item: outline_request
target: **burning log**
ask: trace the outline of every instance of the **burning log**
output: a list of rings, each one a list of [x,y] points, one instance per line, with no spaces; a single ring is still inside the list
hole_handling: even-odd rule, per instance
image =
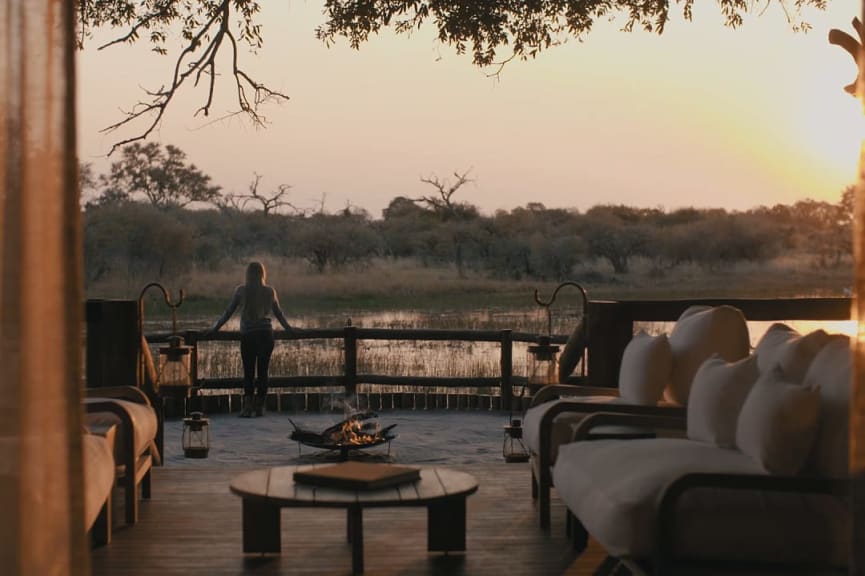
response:
[[[312,447],[331,450],[339,449],[345,453],[351,449],[360,449],[379,445],[386,442],[388,443],[397,436],[391,432],[396,424],[381,428],[376,419],[378,415],[374,412],[368,411],[354,413],[344,420],[319,432],[301,428],[290,419],[289,420],[294,429],[289,438]]]

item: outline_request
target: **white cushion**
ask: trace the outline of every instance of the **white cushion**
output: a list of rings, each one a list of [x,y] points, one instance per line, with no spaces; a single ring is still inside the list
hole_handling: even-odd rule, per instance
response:
[[[759,375],[756,356],[752,355],[730,364],[718,355],[714,355],[702,364],[694,378],[687,407],[687,435],[689,439],[710,443],[724,448],[734,448],[736,444],[736,427],[739,413],[751,388]]]
[[[620,398],[615,396],[579,396],[577,397],[568,397],[546,402],[530,408],[524,414],[522,425],[525,444],[530,453],[536,455],[540,454],[540,421],[550,408],[562,402],[571,401],[594,403],[608,403],[613,404],[621,402]],[[576,428],[585,417],[585,413],[565,412],[554,417],[551,435],[551,457],[550,462],[555,462],[559,445],[571,442]]]
[[[758,464],[741,452],[683,439],[605,440],[573,443],[562,447],[552,475],[559,496],[606,552],[612,556],[651,559],[657,533],[657,513],[661,494],[672,481],[686,473],[763,474]],[[849,505],[845,499],[826,495],[784,494],[737,490],[700,489],[686,494],[677,506],[674,538],[677,554],[688,558],[777,563],[779,558],[794,562],[844,566],[851,539]]]
[[[702,363],[715,352],[727,361],[731,362],[749,356],[750,346],[747,323],[741,311],[731,306],[719,306],[710,308],[702,307],[686,310],[677,321],[669,336],[672,358],[672,369],[670,383],[664,392],[664,396],[669,402],[681,405],[687,404],[690,389],[694,376]]]
[[[651,336],[642,330],[633,337],[624,350],[619,376],[619,388],[620,396],[625,403],[645,405],[655,405],[661,398],[670,378],[672,367],[672,353],[666,334]]]
[[[804,386],[817,389],[820,396],[820,414],[817,435],[806,469],[819,475],[831,477],[847,477],[849,473],[849,420],[852,356],[849,337],[838,334],[830,337],[829,341],[813,360],[803,382]]]
[[[775,366],[780,366],[787,378],[794,383],[801,382],[805,375],[811,362],[815,356],[828,340],[829,336],[824,330],[819,329],[803,335],[794,329],[783,323],[774,323],[767,331],[758,343],[755,349],[755,353],[758,359],[758,366],[761,373],[766,373]]]
[[[560,497],[607,553],[613,556],[647,557],[651,554],[657,529],[656,517],[659,498],[666,486],[681,475],[692,472],[713,472],[761,474],[760,466],[739,451],[721,449],[713,445],[682,439],[659,438],[639,440],[599,440],[562,445],[552,472],[553,482]]]
[[[820,408],[818,391],[790,382],[778,365],[771,370],[761,375],[750,391],[739,415],[736,432],[736,444],[739,449],[759,463],[764,470],[772,474],[792,475],[800,472],[810,452],[817,430]]]

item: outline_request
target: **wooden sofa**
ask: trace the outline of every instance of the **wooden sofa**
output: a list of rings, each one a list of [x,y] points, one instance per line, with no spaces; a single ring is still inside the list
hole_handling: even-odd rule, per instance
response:
[[[151,470],[154,463],[159,463],[160,457],[155,441],[158,425],[156,412],[145,394],[139,388],[128,386],[91,388],[86,390],[87,396],[84,400],[86,425],[96,427],[116,426],[116,435],[114,450],[117,482],[124,492],[124,505],[125,523],[134,525],[138,520],[139,490],[142,498],[149,499],[151,491]]]
[[[640,322],[674,322],[691,306],[721,307],[730,306],[740,310],[749,322],[767,322],[794,320],[849,321],[852,302],[849,298],[826,298],[720,299],[704,299],[609,301],[590,301],[588,308],[588,376],[577,385],[569,384],[544,387],[534,395],[523,419],[523,432],[531,458],[532,477],[531,481],[532,497],[537,499],[540,527],[547,529],[550,523],[549,509],[550,489],[553,485],[550,469],[555,460],[558,445],[568,441],[580,420],[587,414],[613,409],[623,413],[634,413],[657,417],[672,425],[677,417],[684,422],[685,406],[663,401],[651,406],[618,399],[623,357],[634,336],[635,326]],[[591,438],[603,438],[617,433],[620,438],[651,436],[651,431],[631,426],[626,428],[609,426],[591,431]]]
[[[731,306],[709,306],[698,305],[688,307],[679,317],[669,336],[663,333],[654,336],[643,333],[635,335],[629,342],[623,354],[617,389],[605,388],[556,386],[541,390],[534,397],[523,419],[524,433],[532,464],[532,494],[537,498],[541,528],[549,528],[550,489],[553,483],[550,471],[560,445],[569,442],[575,427],[587,414],[604,411],[659,416],[683,422],[689,388],[694,375],[702,362],[715,353],[730,361],[748,356],[750,348],[749,333],[745,317],[739,309]],[[592,433],[594,439],[609,438],[629,439],[651,437],[658,433],[654,429],[642,427],[607,426],[595,428]],[[566,398],[550,398],[562,393]]]
[[[575,546],[583,548],[590,534],[610,555],[597,573],[614,573],[622,567],[635,574],[692,574],[707,566],[721,573],[726,569],[763,574],[798,572],[811,574],[846,573],[852,522],[847,494],[847,461],[851,356],[849,338],[842,335],[824,336],[816,332],[776,339],[774,346],[760,341],[753,356],[735,363],[702,366],[693,386],[702,399],[689,403],[685,438],[583,441],[594,427],[612,425],[670,425],[654,416],[595,413],[579,423],[572,443],[561,446],[551,474],[559,495],[568,508]]]

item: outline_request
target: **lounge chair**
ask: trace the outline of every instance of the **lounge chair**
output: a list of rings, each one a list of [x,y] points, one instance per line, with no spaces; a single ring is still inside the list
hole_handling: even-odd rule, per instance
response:
[[[86,415],[85,423],[89,426],[117,426],[114,448],[117,480],[124,491],[125,517],[126,524],[136,524],[138,516],[138,497],[139,487],[143,498],[150,498],[151,486],[151,469],[154,463],[159,463],[160,458],[155,441],[157,430],[157,415],[146,395],[140,389],[130,386],[87,388],[87,396],[84,400]]]
[[[851,358],[849,337],[817,331],[803,335],[777,324],[760,341],[753,356],[731,364],[715,359],[705,363],[695,377],[687,413],[686,438],[582,441],[594,426],[616,424],[658,426],[651,416],[598,413],[584,419],[575,432],[574,442],[561,446],[552,473],[558,494],[568,508],[576,547],[584,547],[590,534],[610,555],[599,573],[612,573],[621,566],[636,574],[694,574],[707,567],[757,573],[846,573],[852,522],[847,494],[848,419]]]
[[[687,399],[693,377],[702,362],[713,354],[719,354],[728,361],[748,356],[750,345],[747,323],[741,311],[731,306],[691,306],[682,313],[668,337],[664,334],[653,336],[643,333],[636,334],[625,349],[619,375],[619,389],[555,385],[540,390],[534,397],[523,419],[524,433],[532,465],[532,496],[538,499],[539,525],[546,530],[550,524],[550,490],[553,484],[550,469],[555,462],[560,445],[571,440],[575,428],[587,414],[610,411],[663,417],[668,422],[677,420],[684,422]],[[595,439],[612,438],[627,439],[653,437],[658,431],[644,426],[609,426],[592,429],[591,436]]]

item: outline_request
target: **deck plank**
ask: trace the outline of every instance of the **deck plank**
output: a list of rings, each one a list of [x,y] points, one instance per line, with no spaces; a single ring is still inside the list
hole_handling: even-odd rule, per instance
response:
[[[234,468],[192,469],[165,467],[154,469],[152,500],[141,502],[139,523],[131,527],[116,527],[111,545],[92,551],[93,575],[102,576],[276,575],[281,574],[351,575],[351,546],[346,540],[346,517],[343,510],[295,508],[282,510],[282,553],[277,556],[255,556],[242,554],[241,499],[227,489],[232,478],[251,469]],[[481,487],[467,501],[467,552],[447,555],[427,552],[426,510],[422,508],[373,508],[363,511],[365,573],[379,575],[502,575],[587,575],[602,562],[603,552],[595,543],[578,559],[564,534],[564,508],[559,500],[553,497],[552,530],[546,534],[538,528],[535,508],[530,495],[528,464],[498,464],[452,467],[475,475]]]

